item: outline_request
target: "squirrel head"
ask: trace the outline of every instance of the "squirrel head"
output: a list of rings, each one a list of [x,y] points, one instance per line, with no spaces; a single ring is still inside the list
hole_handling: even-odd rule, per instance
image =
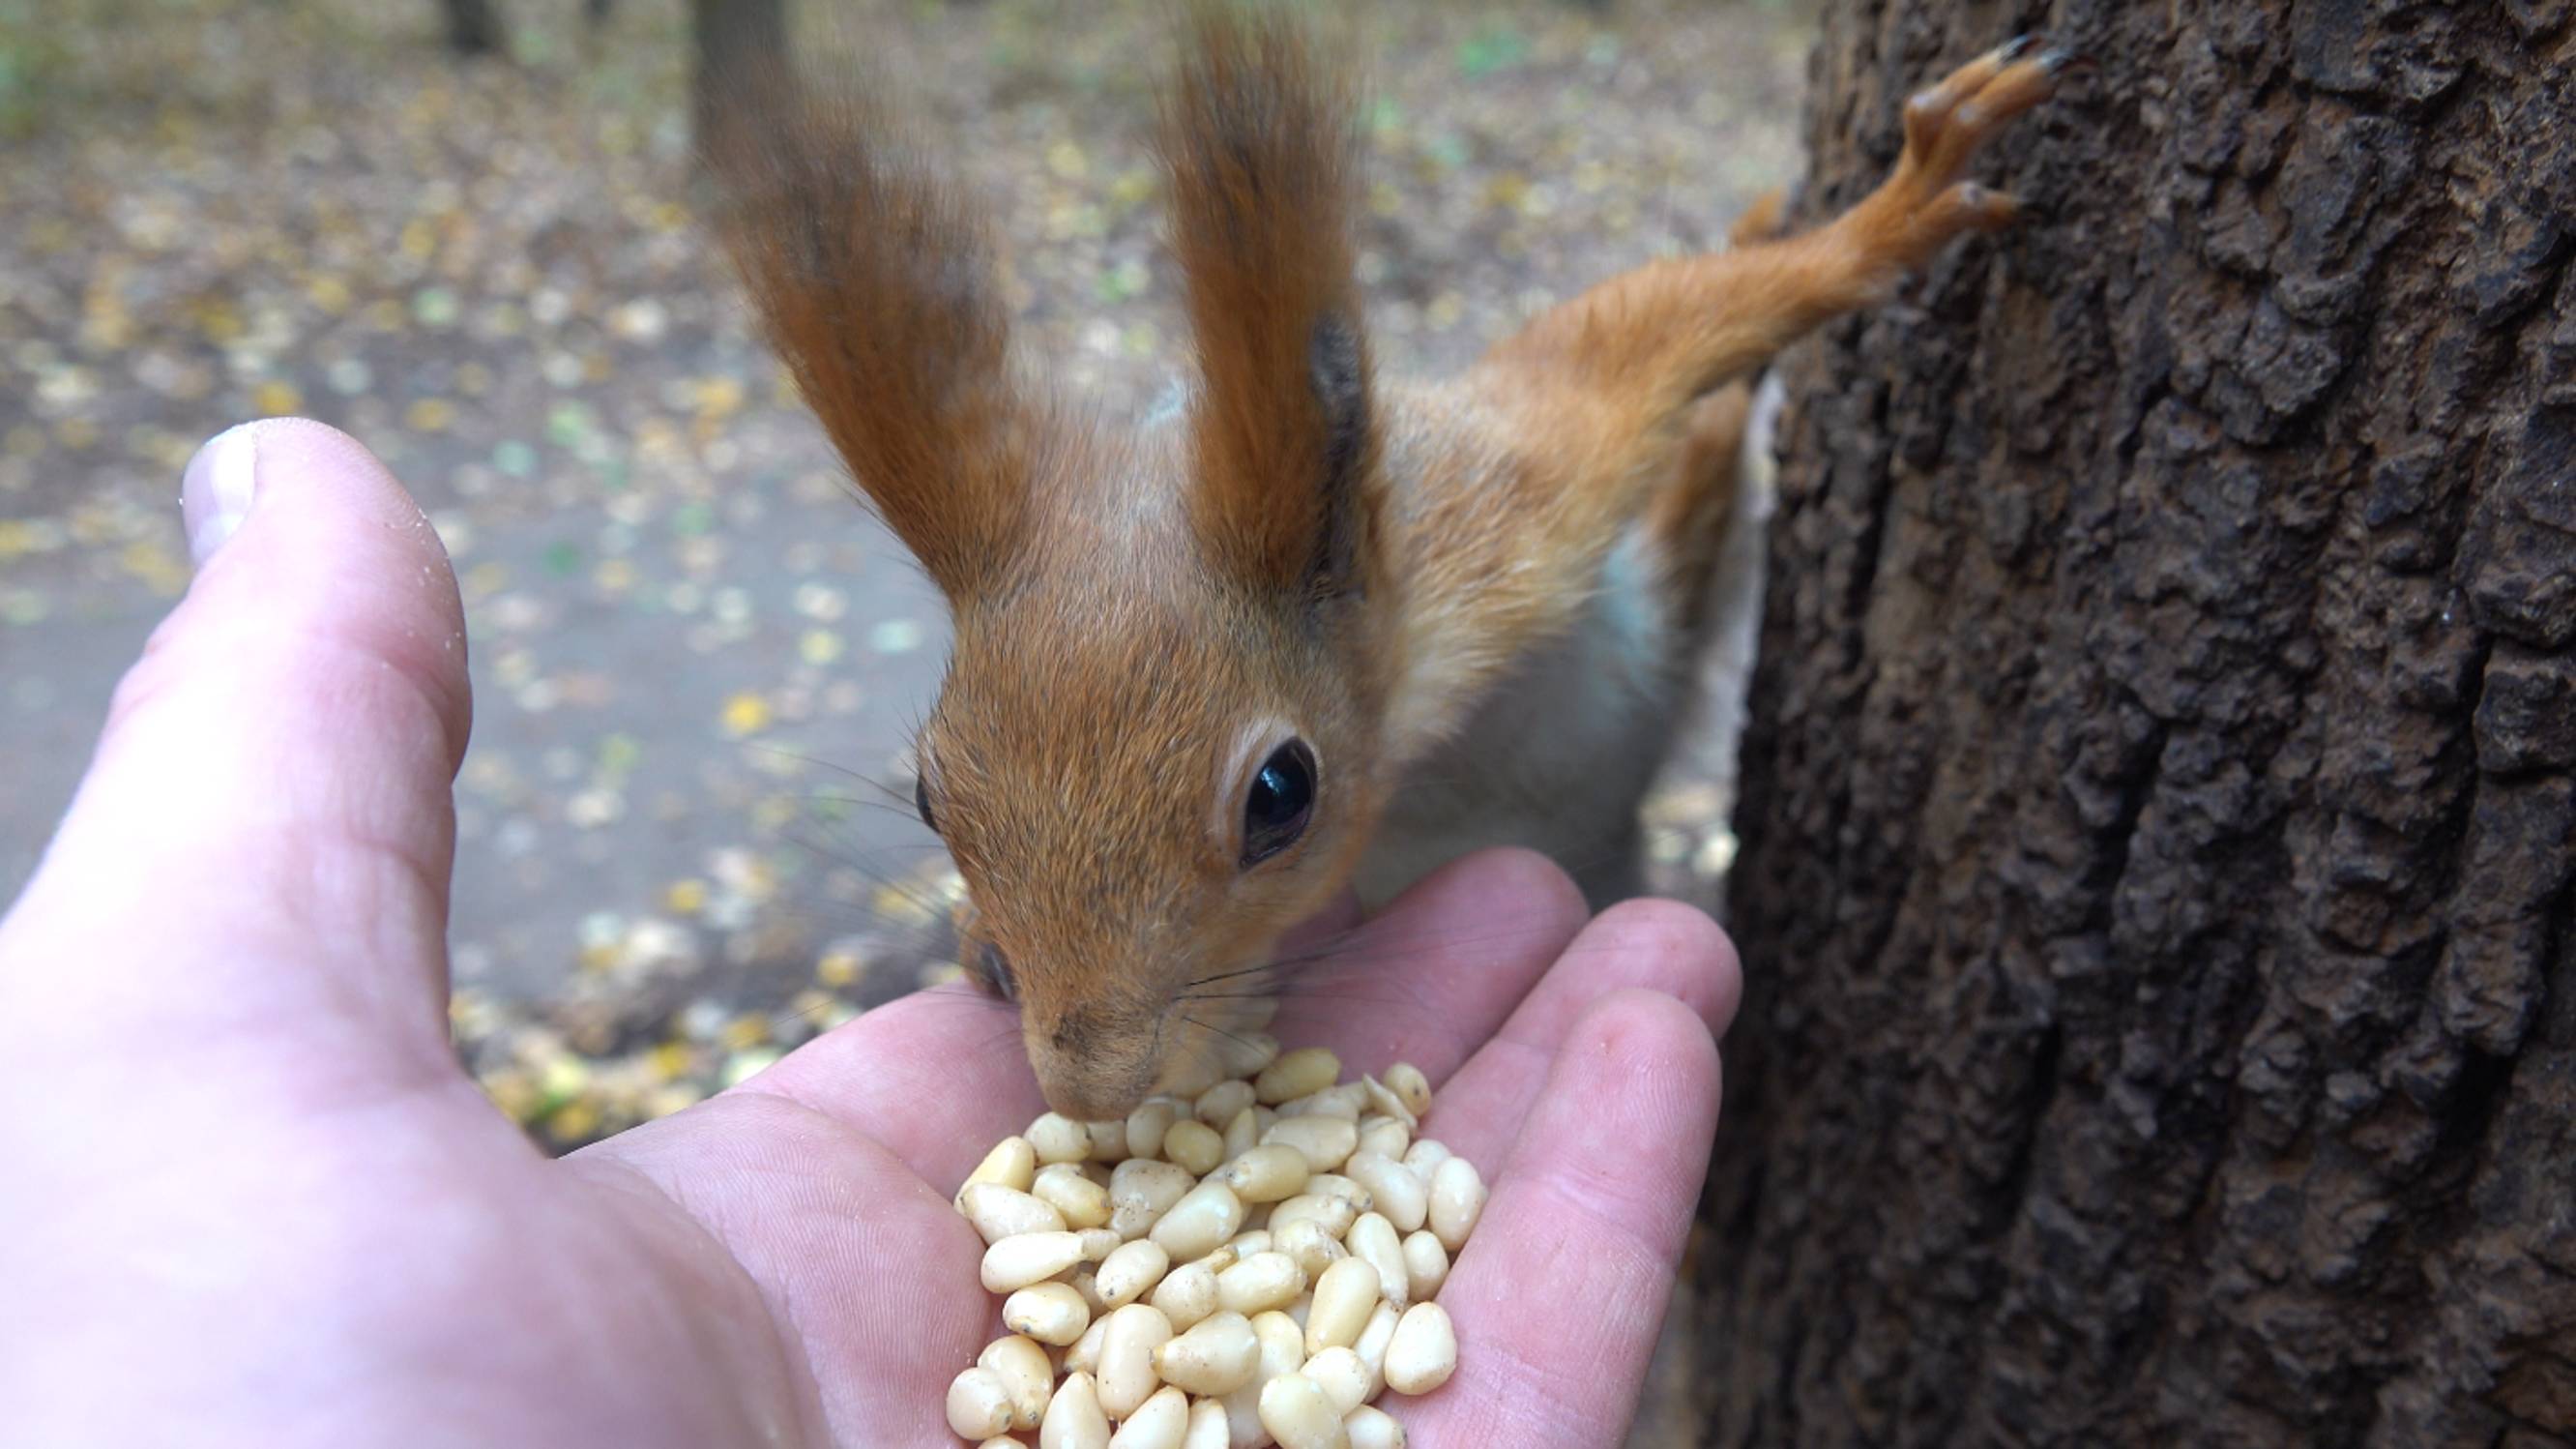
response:
[[[922,815],[952,851],[973,905],[971,956],[1020,1007],[1028,1056],[1052,1108],[1083,1121],[1123,1115],[1153,1089],[1200,1075],[1225,1035],[1256,1021],[1269,953],[1284,930],[1324,907],[1351,877],[1388,790],[1378,761],[1393,656],[1391,578],[1382,556],[1371,374],[1349,243],[1352,106],[1293,29],[1200,7],[1187,28],[1185,62],[1162,110],[1161,144],[1195,354],[1195,382],[1176,428],[1118,436],[1091,424],[1016,372],[985,230],[938,173],[866,107],[802,99],[718,158],[732,201],[723,231],[769,334],[866,496],[947,597],[955,625],[947,678],[917,744]]]

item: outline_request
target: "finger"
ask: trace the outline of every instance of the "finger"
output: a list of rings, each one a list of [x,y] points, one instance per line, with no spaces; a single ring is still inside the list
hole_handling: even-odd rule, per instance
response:
[[[1287,1046],[1320,1045],[1336,1052],[1349,1076],[1381,1072],[1396,1061],[1412,1061],[1435,1083],[1446,1077],[1496,1030],[1575,938],[1588,914],[1584,898],[1569,878],[1543,855],[1499,848],[1454,861],[1410,889],[1383,912],[1309,960],[1287,958],[1279,1011],[1270,1030]]]
[[[734,1090],[785,1098],[876,1140],[919,1176],[952,1191],[996,1141],[1025,1127],[1046,1108],[1022,1047],[1017,1011],[970,987],[953,985],[914,993],[870,1011],[801,1047]]]
[[[1609,1446],[1623,1442],[1661,1325],[1706,1169],[1719,1110],[1719,1059],[1703,1014],[1656,992],[1622,990],[1594,1001],[1565,1032],[1537,1102],[1495,1182],[1492,1197],[1439,1295],[1461,1343],[1458,1371],[1447,1385],[1405,1407],[1406,1422],[1419,1443]]]
[[[239,1028],[331,1035],[404,1054],[413,1064],[445,1063],[443,936],[453,830],[450,784],[464,748],[469,716],[461,606],[443,549],[422,514],[384,468],[352,439],[313,422],[284,420],[239,427],[211,442],[189,466],[183,497],[200,573],[119,686],[93,763],[45,859],[0,934],[0,1028],[26,1046],[84,1053],[154,1051],[230,1036]]]
[[[796,1342],[794,1356],[837,1443],[903,1445],[957,1442],[944,1433],[945,1386],[999,1331],[997,1306],[979,1283],[982,1243],[947,1199],[952,1188],[927,1185],[866,1135],[770,1095],[736,1091],[597,1143],[553,1166],[630,1200],[636,1185],[682,1213],[714,1244],[749,1277]],[[687,1311],[712,1321],[729,1271],[720,1259],[705,1268],[707,1286]],[[673,1257],[707,1259],[702,1241],[674,1244]],[[788,1393],[772,1391],[780,1408]]]
[[[1669,900],[1632,900],[1612,908],[1589,924],[1491,1040],[1447,1082],[1441,1083],[1423,1131],[1481,1165],[1497,1161],[1516,1138],[1578,1022],[1606,999],[1621,991],[1644,990],[1678,1002],[1696,1016],[1705,1032],[1721,1037],[1731,1023],[1741,995],[1741,975],[1733,944],[1705,913]]]

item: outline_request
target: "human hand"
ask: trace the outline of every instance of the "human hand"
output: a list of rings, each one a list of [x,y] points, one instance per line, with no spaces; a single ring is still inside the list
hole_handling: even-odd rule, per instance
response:
[[[1042,1110],[1026,1061],[991,1013],[948,990],[907,997],[819,1038],[735,1090],[556,1162],[540,1155],[461,1072],[447,1038],[445,933],[454,777],[469,723],[461,609],[443,551],[415,505],[362,447],[319,424],[277,421],[231,432],[192,462],[184,491],[198,578],[119,689],[96,759],[46,858],[0,931],[0,1277],[14,1306],[0,1332],[0,1412],[29,1444],[945,1444],[944,1387],[999,1329],[977,1276],[980,1244],[948,1199],[985,1147]],[[1462,1343],[1457,1377],[1424,1399],[1392,1402],[1418,1445],[1615,1445],[1626,1430],[1704,1171],[1718,1107],[1716,1048],[1739,991],[1733,951],[1705,916],[1671,904],[1632,902],[1591,921],[1566,878],[1533,856],[1498,852],[1454,865],[1348,936],[1281,1034],[1334,1047],[1357,1069],[1408,1057],[1444,1086],[1429,1129],[1486,1170],[1494,1195],[1442,1293]]]

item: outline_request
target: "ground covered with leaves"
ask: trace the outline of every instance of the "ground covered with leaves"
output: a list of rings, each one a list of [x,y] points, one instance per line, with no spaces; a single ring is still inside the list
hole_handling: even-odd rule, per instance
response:
[[[834,1021],[953,972],[943,919],[957,889],[933,838],[911,818],[907,737],[936,684],[945,635],[935,596],[851,502],[836,464],[758,340],[690,209],[686,17],[677,3],[627,0],[595,31],[571,4],[510,3],[511,56],[464,62],[445,52],[433,3],[84,0],[0,8],[0,721],[0,882],[14,893],[76,780],[116,677],[187,579],[175,500],[180,467],[202,439],[243,417],[300,412],[351,430],[377,450],[429,509],[463,582],[473,654],[475,740],[460,781],[454,1018],[461,1050],[499,1104],[557,1149],[686,1105]],[[1439,3],[1372,7],[1358,25],[1372,69],[1363,267],[1382,364],[1397,370],[1455,366],[1549,299],[1656,254],[1710,246],[1758,190],[1791,177],[1806,25],[1795,7],[1736,0],[1609,6]],[[1022,342],[1109,409],[1134,408],[1158,390],[1178,357],[1178,306],[1146,138],[1159,6],[985,2],[804,7],[815,64],[846,48],[904,81],[1002,227]],[[1729,854],[1722,769],[1687,761],[1652,807],[1663,885],[1704,899]]]

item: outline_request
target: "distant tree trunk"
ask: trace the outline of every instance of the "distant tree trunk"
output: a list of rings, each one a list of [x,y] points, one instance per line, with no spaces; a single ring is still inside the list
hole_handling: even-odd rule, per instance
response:
[[[692,118],[701,141],[718,135],[728,126],[760,127],[787,104],[792,72],[789,53],[789,21],[786,0],[690,0],[695,59]]]
[[[505,23],[490,0],[443,0],[450,46],[461,54],[498,54],[507,52],[507,35]]]
[[[1729,905],[1752,989],[1729,1045],[1728,1105],[1697,1274],[1712,1444],[2544,1445],[2576,1435],[2576,280],[2576,32],[2565,0],[1955,4],[1955,0],[1829,0],[1810,104],[1814,216],[1853,201],[1895,161],[1906,94],[2026,22],[2100,61],[1979,164],[2030,205],[2015,235],[1962,245],[1896,304],[1794,353]]]

